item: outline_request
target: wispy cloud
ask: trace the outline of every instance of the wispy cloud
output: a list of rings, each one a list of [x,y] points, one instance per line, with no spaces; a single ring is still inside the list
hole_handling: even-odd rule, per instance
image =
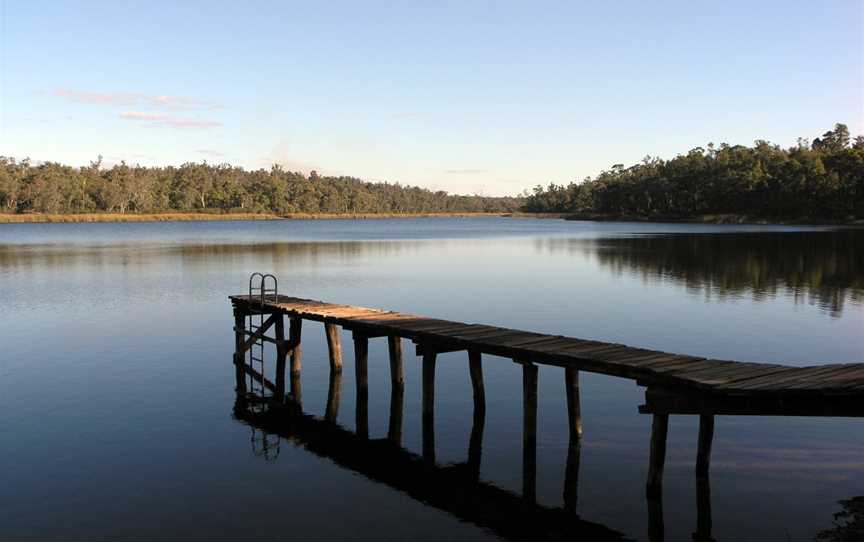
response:
[[[487,169],[483,169],[477,168],[475,169],[470,168],[466,169],[448,169],[444,170],[444,174],[452,174],[456,175],[469,174],[478,174],[487,173],[490,171]]]
[[[221,122],[196,118],[180,117],[165,114],[133,111],[119,113],[121,119],[146,122],[154,126],[165,126],[174,128],[203,129],[217,128],[222,126]]]
[[[196,150],[196,153],[202,154],[208,156],[216,158],[225,156],[225,153],[219,151],[208,149],[198,149],[200,150]]]
[[[55,96],[64,98],[72,102],[95,105],[118,106],[146,106],[158,108],[181,110],[198,109],[210,109],[219,108],[216,104],[199,99],[183,96],[155,95],[133,92],[109,92],[87,91],[68,89],[58,89],[54,91]]]

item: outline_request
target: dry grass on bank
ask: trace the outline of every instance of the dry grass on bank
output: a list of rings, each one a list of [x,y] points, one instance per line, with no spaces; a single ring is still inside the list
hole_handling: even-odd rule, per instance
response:
[[[371,213],[347,214],[323,213],[294,213],[281,216],[263,213],[158,213],[150,214],[122,213],[43,214],[39,213],[24,213],[20,214],[0,213],[0,224],[7,223],[65,223],[88,222],[154,222],[177,221],[219,221],[242,220],[316,219],[370,219],[393,218],[455,217],[512,216],[512,213]]]

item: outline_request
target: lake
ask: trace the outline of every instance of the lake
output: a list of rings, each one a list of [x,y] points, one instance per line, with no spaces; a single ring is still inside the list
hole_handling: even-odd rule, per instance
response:
[[[284,294],[725,359],[802,365],[864,361],[864,230],[811,227],[654,224],[495,218],[173,223],[0,225],[0,470],[0,540],[258,540],[284,538],[342,540],[497,540],[502,534],[446,512],[413,493],[373,479],[293,439],[282,439],[234,417],[233,322],[228,295],[245,293],[251,272],[275,273]],[[713,535],[716,540],[809,540],[833,527],[842,502],[864,494],[864,420],[836,418],[717,417],[711,471]],[[578,516],[635,540],[648,538],[648,505],[644,496],[651,418],[637,412],[645,393],[633,381],[582,373],[581,392],[584,430],[578,491]],[[484,363],[487,406],[480,480],[515,496],[521,494],[522,440],[521,368],[509,360],[489,356]],[[569,440],[562,369],[540,367],[537,498],[543,506],[560,507]],[[696,487],[693,474],[698,418],[673,415],[670,425],[663,503],[666,540],[689,540],[696,527]],[[471,387],[464,353],[441,354],[438,361],[435,429],[438,463],[464,463],[471,429]],[[327,402],[329,369],[322,325],[306,322],[303,334],[303,409],[322,417]],[[373,440],[387,436],[390,394],[386,339],[372,339],[369,358],[369,432]],[[421,453],[420,366],[407,342],[403,447]],[[346,334],[340,425],[354,430],[354,371],[350,337]]]

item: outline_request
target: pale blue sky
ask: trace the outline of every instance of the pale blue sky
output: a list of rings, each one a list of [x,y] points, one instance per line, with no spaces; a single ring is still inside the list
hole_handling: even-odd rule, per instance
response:
[[[647,154],[669,157],[708,142],[750,143],[759,138],[790,146],[798,136],[816,137],[837,122],[846,122],[854,133],[864,133],[864,4],[861,0],[725,2],[308,2],[53,2],[0,0],[0,155],[85,164],[101,153],[109,164],[123,159],[148,166],[207,160],[257,168],[277,162],[294,169],[402,182],[460,193],[513,194],[538,183],[565,182],[594,174],[616,163],[632,164]]]

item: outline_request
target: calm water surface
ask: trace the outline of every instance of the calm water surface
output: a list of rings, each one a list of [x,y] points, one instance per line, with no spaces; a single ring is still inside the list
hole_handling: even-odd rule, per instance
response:
[[[495,540],[501,534],[460,519],[414,496],[374,480],[295,439],[280,439],[235,419],[230,294],[243,292],[252,271],[274,272],[280,279],[280,293],[614,342],[700,356],[801,365],[864,361],[864,231],[823,228],[597,223],[489,218],[404,220],[34,225],[0,225],[0,540],[240,540],[264,539]],[[713,537],[718,540],[809,540],[832,527],[840,501],[864,494],[864,419],[717,417],[712,468]],[[636,540],[648,539],[648,507],[644,497],[650,418],[637,412],[644,391],[629,380],[586,374],[581,378],[584,435],[578,491],[578,516]],[[517,496],[521,490],[521,369],[507,359],[486,360],[487,411],[480,478]],[[542,506],[560,507],[568,443],[562,370],[540,367],[537,495]],[[667,540],[688,540],[696,527],[696,486],[692,475],[698,420],[683,416],[671,418],[663,503]],[[464,463],[471,429],[471,392],[464,352],[439,357],[435,425],[438,463]],[[303,401],[306,413],[324,414],[329,382],[323,327],[307,322],[304,331]],[[370,341],[370,432],[372,439],[387,436],[390,396],[386,340]],[[403,446],[413,453],[421,452],[419,363],[407,356]],[[354,429],[354,394],[351,340],[343,337],[346,361],[339,424]]]

